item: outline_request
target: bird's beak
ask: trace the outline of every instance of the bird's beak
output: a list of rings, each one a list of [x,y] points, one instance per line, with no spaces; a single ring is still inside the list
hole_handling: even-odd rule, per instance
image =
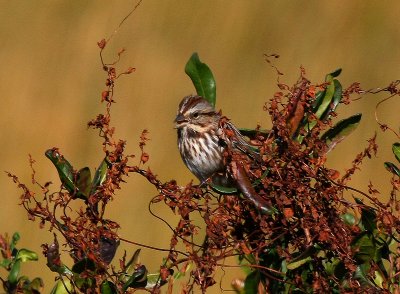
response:
[[[175,119],[174,121],[175,123],[175,128],[179,128],[181,124],[185,123],[186,121],[187,123],[187,119],[185,119],[185,118],[182,114],[178,114]]]

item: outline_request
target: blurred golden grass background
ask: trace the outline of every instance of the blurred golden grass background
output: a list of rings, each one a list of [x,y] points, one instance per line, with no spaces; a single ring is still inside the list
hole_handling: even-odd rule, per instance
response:
[[[217,81],[218,106],[237,126],[252,127],[259,123],[267,129],[271,121],[261,107],[277,90],[275,72],[264,60],[263,54],[277,53],[282,57],[273,61],[284,74],[280,81],[291,84],[298,78],[300,64],[305,67],[309,78],[315,82],[323,81],[325,74],[339,67],[344,68],[340,80],[345,87],[358,80],[365,89],[384,86],[399,78],[400,54],[400,5],[398,1],[288,1],[230,1],[144,0],[140,7],[125,23],[105,49],[106,61],[112,61],[121,47],[127,48],[118,67],[121,71],[132,65],[138,71],[117,81],[115,97],[117,101],[112,110],[113,122],[117,129],[116,136],[128,140],[128,152],[138,154],[137,141],[143,128],[150,130],[150,139],[147,148],[150,158],[149,165],[161,180],[177,179],[182,185],[194,178],[182,164],[176,146],[176,135],[172,124],[180,98],[195,91],[183,69],[188,58],[195,50],[211,68]],[[57,146],[76,168],[88,166],[93,170],[102,160],[101,141],[94,131],[87,130],[86,123],[104,109],[99,102],[106,76],[101,67],[96,42],[109,36],[134,5],[133,1],[83,1],[0,1],[0,58],[2,67],[0,73],[1,103],[0,113],[1,135],[0,171],[8,170],[18,175],[22,181],[29,183],[28,153],[36,159],[37,179],[43,182],[51,180],[55,189],[60,186],[56,171],[43,154],[46,149]],[[128,239],[155,246],[169,247],[168,229],[147,212],[147,203],[157,193],[141,177],[134,176],[129,178],[108,208],[108,217],[121,224],[120,235]],[[52,234],[29,221],[23,208],[18,206],[19,190],[4,173],[0,178],[1,196],[0,233],[20,231],[22,238],[19,245],[41,253],[40,244],[52,241]],[[343,171],[378,128],[374,120],[374,106],[385,95],[370,95],[348,107],[341,106],[339,119],[359,111],[363,113],[363,120],[357,131],[332,152],[329,165]],[[394,159],[389,149],[396,138],[389,133],[379,133],[380,153],[379,158],[366,162],[361,173],[354,178],[353,186],[365,190],[370,178],[384,195],[388,190],[389,177],[381,162]],[[55,275],[44,268],[45,260],[41,255],[39,263],[24,264],[22,271],[32,277],[36,275],[45,277],[46,289],[50,291]],[[399,105],[396,98],[379,108],[381,117],[395,128],[399,127]],[[164,254],[144,249],[141,256],[150,271],[156,271]],[[158,204],[156,211],[167,219],[172,219],[172,212]],[[131,253],[137,248],[123,243],[115,259],[121,258],[124,249]],[[230,277],[237,274],[226,268],[227,275],[223,280],[223,289],[229,289]],[[0,276],[5,278],[5,272],[0,268]],[[211,292],[220,293],[217,285]]]

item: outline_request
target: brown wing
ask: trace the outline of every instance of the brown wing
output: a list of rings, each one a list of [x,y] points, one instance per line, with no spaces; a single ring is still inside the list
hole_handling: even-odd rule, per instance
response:
[[[247,155],[254,160],[258,162],[262,162],[262,159],[260,155],[245,139],[240,132],[231,122],[225,120],[224,125],[224,129],[228,130],[227,135],[232,143],[232,147],[237,149]]]

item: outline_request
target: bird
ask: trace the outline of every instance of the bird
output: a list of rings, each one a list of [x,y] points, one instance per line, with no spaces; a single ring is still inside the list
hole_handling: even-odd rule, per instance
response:
[[[258,152],[247,142],[235,125],[231,123],[229,119],[216,110],[206,99],[198,95],[190,95],[183,98],[178,107],[178,112],[174,121],[177,132],[178,147],[182,159],[187,167],[200,181],[200,186],[206,185],[210,180],[212,185],[217,186],[238,188],[243,195],[252,202],[263,214],[272,214],[276,211],[264,198],[257,194],[246,172],[241,156],[244,156],[259,164],[262,164],[262,158]]]

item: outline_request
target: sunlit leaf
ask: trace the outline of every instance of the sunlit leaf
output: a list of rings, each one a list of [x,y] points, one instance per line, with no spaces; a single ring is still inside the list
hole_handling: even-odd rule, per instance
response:
[[[46,151],[45,156],[50,159],[56,168],[58,172],[61,181],[66,190],[70,193],[76,198],[80,198],[85,200],[86,198],[79,190],[75,184],[74,170],[72,166],[58,151],[58,150],[53,148]]]
[[[134,253],[131,258],[125,266],[126,266],[126,273],[130,274],[132,273],[135,266],[138,262],[139,257],[141,250],[142,249],[137,249]]]
[[[109,163],[106,157],[97,169],[93,178],[93,180],[90,194],[93,194],[99,186],[101,186],[104,182],[107,176],[107,172],[109,164]]]
[[[70,280],[68,279],[64,279],[61,281],[62,280],[57,281],[55,285],[51,291],[50,294],[67,294],[74,293],[72,284]]]
[[[198,95],[204,98],[209,101],[212,106],[215,106],[216,98],[216,85],[214,77],[209,67],[205,63],[201,62],[197,53],[193,53],[193,54],[188,61],[185,67],[185,73],[189,76],[192,81],[194,85]]]
[[[8,282],[13,285],[17,284],[18,280],[18,277],[20,273],[21,264],[21,260],[17,259],[13,264],[10,271],[9,270],[8,278]]]
[[[333,111],[335,111],[340,102],[342,98],[342,87],[339,81],[335,79],[333,81],[334,87],[334,91],[333,96],[331,102],[329,106],[325,111],[321,117],[321,121],[322,119],[323,121],[327,119]]]
[[[390,162],[384,162],[384,165],[387,170],[395,175],[400,176],[400,169],[394,164]]]
[[[30,261],[34,261],[38,260],[38,255],[34,252],[30,250],[26,249],[20,249],[17,254],[16,259],[18,259],[22,261],[23,262]]]
[[[400,161],[400,144],[398,141],[396,144],[395,142],[392,146],[392,150],[395,156],[399,163]]]
[[[117,287],[111,282],[109,281],[104,281],[101,285],[101,294],[111,294],[118,293]]]
[[[321,138],[323,141],[324,139],[328,146],[328,152],[331,150],[339,143],[356,129],[361,119],[362,115],[362,114],[358,113],[348,118],[342,120],[337,123],[337,124],[322,135]]]

